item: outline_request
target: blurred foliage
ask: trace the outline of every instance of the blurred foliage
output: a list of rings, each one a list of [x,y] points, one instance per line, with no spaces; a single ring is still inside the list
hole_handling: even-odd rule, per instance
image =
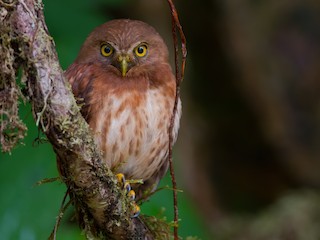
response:
[[[306,239],[315,240],[319,239],[317,227],[319,210],[316,204],[318,198],[304,193],[301,189],[312,189],[316,197],[320,188],[320,99],[319,95],[320,59],[320,1],[308,0],[287,1],[267,0],[254,1],[250,0],[203,0],[200,5],[197,1],[180,1],[181,18],[188,41],[189,58],[187,79],[184,83],[184,112],[180,134],[180,156],[184,160],[181,169],[189,174],[184,179],[189,191],[198,204],[201,213],[205,217],[217,239]],[[302,201],[308,209],[298,212]],[[282,198],[289,191],[298,191],[295,194]]]
[[[214,231],[216,235],[215,239],[224,240],[287,240],[315,240],[320,239],[320,230],[319,226],[320,222],[320,195],[318,192],[307,190],[303,190],[303,191],[291,192],[282,197],[273,205],[255,215],[240,215],[231,217],[221,222],[214,227]]]
[[[45,137],[38,131],[33,120],[30,105],[21,105],[19,114],[28,127],[27,136],[24,140],[24,144],[16,147],[11,154],[0,154],[0,239],[11,240],[17,239],[22,240],[47,239],[53,229],[62,199],[66,190],[64,184],[57,182],[44,184],[37,186],[37,182],[45,178],[58,177],[55,161],[55,155],[49,143],[45,142]],[[124,6],[127,2],[118,0],[109,1],[99,0],[90,1],[86,0],[79,1],[73,0],[65,1],[59,0],[44,0],[44,6],[47,25],[55,41],[61,65],[65,69],[71,64],[85,39],[92,29],[106,21],[115,17],[111,12]],[[180,215],[180,235],[184,238],[191,236],[198,236],[203,239],[209,239],[208,231],[204,226],[204,221],[194,207],[186,193],[179,193]],[[157,193],[147,202],[141,206],[143,214],[152,215],[164,218],[169,222],[173,219],[173,203],[171,190],[162,190]],[[69,209],[65,215],[58,231],[57,239],[61,240],[66,239],[85,239],[76,225],[72,220],[72,209]],[[171,185],[168,175],[160,185]]]

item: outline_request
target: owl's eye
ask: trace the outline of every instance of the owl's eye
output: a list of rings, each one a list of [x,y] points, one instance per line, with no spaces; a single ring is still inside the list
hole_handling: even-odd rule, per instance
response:
[[[146,44],[142,44],[135,48],[135,52],[136,56],[140,57],[144,57],[147,53],[147,46]]]
[[[106,57],[107,57],[111,56],[114,50],[113,51],[113,47],[108,44],[102,44],[101,47],[101,54]]]

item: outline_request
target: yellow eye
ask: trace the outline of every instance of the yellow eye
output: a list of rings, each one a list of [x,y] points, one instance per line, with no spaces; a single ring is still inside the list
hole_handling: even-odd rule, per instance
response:
[[[112,55],[113,51],[114,51],[112,46],[108,44],[102,44],[101,47],[101,54],[106,57],[108,57]]]
[[[146,44],[142,44],[135,48],[135,52],[136,56],[140,57],[144,57],[147,53],[147,46]]]

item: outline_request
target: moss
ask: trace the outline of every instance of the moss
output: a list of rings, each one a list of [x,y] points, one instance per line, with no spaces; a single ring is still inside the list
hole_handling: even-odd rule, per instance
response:
[[[140,217],[147,226],[149,230],[150,229],[154,236],[154,239],[164,240],[169,239],[173,239],[173,234],[171,230],[172,224],[168,223],[166,220],[166,218],[158,218],[153,216],[141,215]]]
[[[15,61],[14,51],[12,45],[12,40],[9,34],[5,33],[0,35],[0,135],[1,151],[5,152],[9,152],[19,143],[21,143],[22,139],[25,137],[27,128],[20,118],[18,113],[19,99],[23,99],[23,96],[19,87],[16,82],[16,73],[17,71]],[[0,28],[1,32],[5,32],[5,25]]]

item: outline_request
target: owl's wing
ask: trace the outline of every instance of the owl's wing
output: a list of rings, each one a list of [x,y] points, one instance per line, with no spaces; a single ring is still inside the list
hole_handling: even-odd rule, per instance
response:
[[[93,82],[95,76],[94,75],[94,71],[91,69],[90,64],[76,64],[74,63],[69,67],[65,73],[65,75],[71,85],[73,93],[79,106],[81,106],[81,113],[88,123],[91,117],[90,102],[92,98]]]

